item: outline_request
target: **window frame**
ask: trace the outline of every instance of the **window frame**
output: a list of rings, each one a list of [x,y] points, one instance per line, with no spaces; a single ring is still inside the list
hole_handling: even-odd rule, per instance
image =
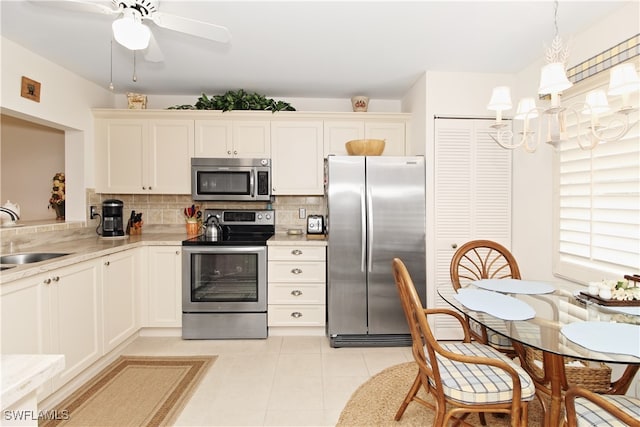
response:
[[[584,283],[606,279],[620,278],[627,274],[640,274],[640,264],[634,271],[633,267],[626,267],[606,262],[602,262],[590,259],[579,259],[579,257],[563,256],[560,252],[560,211],[561,203],[560,172],[561,162],[559,150],[555,150],[553,157],[553,250],[552,272],[554,276],[575,282]],[[577,103],[582,103],[587,92],[599,88],[607,89],[609,76],[609,72],[602,72],[594,76],[584,80],[575,85],[564,93],[562,104],[568,106]],[[640,114],[637,110],[630,116],[630,121],[638,120]],[[635,124],[635,128],[630,131],[640,133],[640,124]],[[576,142],[569,140],[560,144],[576,144]],[[636,106],[639,99],[636,94],[633,98]],[[638,69],[639,61],[636,59],[632,61]],[[640,241],[638,250],[640,253]],[[640,144],[640,135],[638,139]]]

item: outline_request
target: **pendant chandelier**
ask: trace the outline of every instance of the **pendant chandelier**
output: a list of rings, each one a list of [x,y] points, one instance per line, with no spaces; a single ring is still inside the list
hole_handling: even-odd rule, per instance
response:
[[[515,135],[509,125],[502,120],[502,112],[512,108],[510,89],[505,86],[495,87],[487,109],[496,111],[496,121],[491,127],[496,130],[490,134],[491,138],[503,148],[512,149],[522,147],[528,152],[534,152],[544,137],[545,142],[557,148],[561,142],[571,139],[575,140],[583,151],[595,148],[599,142],[620,140],[628,133],[629,129],[637,124],[637,106],[631,106],[630,95],[640,90],[640,80],[634,64],[629,62],[618,65],[610,69],[610,82],[607,94],[602,90],[595,90],[587,94],[585,102],[566,106],[561,105],[559,94],[573,85],[567,78],[566,65],[568,50],[558,35],[557,18],[558,3],[556,0],[554,14],[555,36],[545,55],[547,64],[542,67],[538,95],[543,96],[550,96],[550,106],[547,108],[537,107],[533,97],[524,98],[519,101],[516,114],[512,119],[523,121],[522,130]],[[607,97],[622,97],[622,106],[615,112],[613,117],[607,117],[607,123],[601,123],[602,116],[611,112]],[[575,134],[569,135],[566,131],[567,116],[571,116],[575,125]],[[583,117],[589,117],[589,125],[582,124]]]

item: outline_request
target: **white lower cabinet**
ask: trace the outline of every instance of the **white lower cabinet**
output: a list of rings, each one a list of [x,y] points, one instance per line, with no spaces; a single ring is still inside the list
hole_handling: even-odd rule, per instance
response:
[[[137,312],[137,285],[140,281],[139,267],[140,263],[138,254],[140,249],[131,249],[101,258],[103,286],[102,284],[104,316],[103,328],[104,350],[108,352],[120,344],[138,330],[139,323]]]
[[[285,246],[268,246],[268,323],[270,334],[280,328],[293,328],[310,327],[321,328],[322,332],[326,323],[326,246],[287,245]],[[303,334],[302,328],[299,334]]]
[[[101,357],[103,353],[101,321],[102,308],[101,289],[101,272],[99,260],[91,260],[55,270],[41,276],[44,298],[48,301],[42,326],[44,337],[43,353],[60,354],[65,356],[65,368],[53,381],[54,388],[60,387]]]
[[[44,353],[45,333],[43,326],[48,324],[49,312],[48,289],[44,286],[44,282],[49,276],[44,274],[4,284],[0,288],[0,351],[4,354],[37,354]]]
[[[151,246],[147,248],[148,263],[146,285],[147,318],[143,326],[154,327],[181,327],[182,321],[181,292],[181,280],[182,262],[181,258],[182,246]]]

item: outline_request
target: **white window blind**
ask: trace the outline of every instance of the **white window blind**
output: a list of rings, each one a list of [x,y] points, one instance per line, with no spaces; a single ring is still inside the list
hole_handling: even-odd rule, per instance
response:
[[[561,143],[556,155],[555,238],[554,271],[557,275],[581,282],[617,278],[625,274],[638,273],[640,269],[640,130],[636,124],[622,140],[611,142],[601,142],[594,150],[581,150],[574,138]],[[569,135],[575,134],[576,128],[574,114],[568,114],[567,131]],[[566,105],[584,101],[584,93],[562,101]],[[621,104],[621,99],[610,99],[612,110],[617,110]],[[586,115],[581,125],[583,132],[590,124]],[[630,114],[631,121],[638,121],[638,110]],[[612,117],[603,117],[602,122],[608,122]],[[600,88],[607,90],[607,84],[601,84]],[[638,97],[634,96],[632,100],[637,105]]]

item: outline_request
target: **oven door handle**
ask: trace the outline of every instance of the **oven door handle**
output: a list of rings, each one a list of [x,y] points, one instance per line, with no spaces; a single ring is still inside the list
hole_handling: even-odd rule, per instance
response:
[[[250,195],[251,197],[255,197],[255,169],[251,169],[250,174],[250,181],[249,185],[250,189]]]

